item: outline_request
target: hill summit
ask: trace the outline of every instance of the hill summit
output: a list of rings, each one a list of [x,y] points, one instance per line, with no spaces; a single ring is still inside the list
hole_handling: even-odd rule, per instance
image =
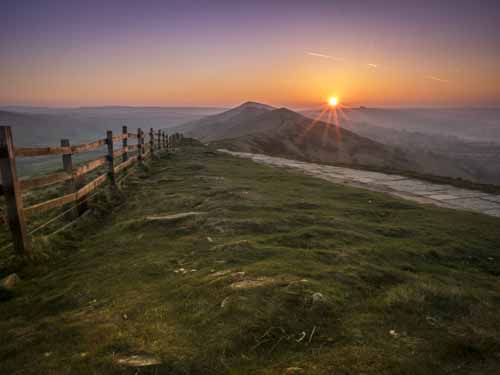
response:
[[[218,145],[235,151],[243,151],[281,156],[304,160],[327,162],[338,162],[348,164],[366,164],[380,166],[393,166],[401,168],[416,167],[405,156],[401,151],[360,136],[350,131],[322,122],[315,122],[298,113],[286,108],[276,108],[265,104],[253,102],[247,102],[239,106],[219,114],[208,116],[200,120],[185,124],[181,129],[187,136],[191,136],[205,142],[214,142]]]
[[[218,147],[236,151],[258,153],[312,162],[340,164],[349,166],[364,167],[400,172],[408,171],[428,175],[440,175],[443,170],[447,170],[447,176],[474,180],[470,173],[448,159],[428,153],[424,155],[405,151],[395,146],[382,143],[360,135],[355,132],[328,122],[314,120],[285,107],[277,108],[264,104],[250,101],[232,109],[191,122],[177,128],[180,132],[205,142],[214,143]]]

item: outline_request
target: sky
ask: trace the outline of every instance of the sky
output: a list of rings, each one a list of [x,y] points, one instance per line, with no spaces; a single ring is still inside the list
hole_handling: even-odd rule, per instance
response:
[[[0,7],[0,105],[71,106],[126,105],[193,106],[230,106],[249,100],[294,107],[315,106],[336,95],[344,105],[389,106],[500,106],[500,0],[428,0],[310,1],[280,0],[254,1],[85,0],[2,0]]]

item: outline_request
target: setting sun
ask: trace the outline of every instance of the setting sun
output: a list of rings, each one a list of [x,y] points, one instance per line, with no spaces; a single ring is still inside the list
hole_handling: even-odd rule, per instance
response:
[[[337,106],[338,102],[338,98],[336,97],[331,97],[330,99],[329,97],[328,104],[331,106]]]

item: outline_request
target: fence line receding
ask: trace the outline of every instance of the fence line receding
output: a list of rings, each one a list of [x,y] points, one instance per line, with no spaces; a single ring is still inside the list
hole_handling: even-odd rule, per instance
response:
[[[30,256],[32,252],[31,240],[27,228],[27,220],[35,214],[72,203],[75,207],[67,212],[68,219],[74,219],[81,215],[86,209],[86,197],[108,180],[111,189],[118,189],[115,176],[137,162],[142,163],[157,151],[174,149],[182,137],[179,133],[168,135],[161,130],[149,129],[149,142],[145,142],[145,134],[140,127],[136,133],[129,133],[127,126],[123,126],[121,134],[113,135],[112,131],[106,131],[106,137],[86,144],[72,145],[68,139],[62,139],[59,147],[15,147],[10,126],[0,126],[0,174],[2,183],[0,187],[0,194],[5,196],[5,214],[4,221],[8,224],[12,237],[12,244],[17,255]],[[62,158],[62,171],[29,178],[19,179],[17,175],[16,162],[16,157],[34,157],[60,154]],[[34,189],[62,183],[64,194],[49,200],[24,207],[23,193]],[[72,155],[94,151],[107,145],[107,154],[77,166],[73,165]],[[106,172],[99,175],[91,181],[86,183],[85,176],[101,167],[106,167]],[[115,150],[115,144],[121,141],[121,147]],[[136,140],[135,144],[129,144],[132,139]]]

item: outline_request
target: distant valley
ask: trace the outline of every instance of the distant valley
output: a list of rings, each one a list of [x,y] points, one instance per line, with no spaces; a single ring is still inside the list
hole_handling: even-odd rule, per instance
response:
[[[500,109],[446,109],[388,109],[356,108],[344,109],[344,115],[338,115],[340,127],[336,127],[332,117],[324,116],[318,121],[319,110],[295,112],[286,108],[276,108],[262,103],[248,102],[231,109],[211,107],[91,107],[73,108],[7,107],[0,108],[0,123],[12,126],[16,146],[57,146],[62,138],[69,138],[73,144],[87,142],[104,136],[107,129],[120,133],[122,125],[127,125],[131,131],[141,128],[162,128],[172,132],[179,131],[205,142],[236,151],[260,153],[322,163],[333,163],[363,168],[381,168],[385,170],[417,172],[421,174],[459,178],[473,182],[500,185],[500,125],[496,122],[500,115]],[[18,159],[18,167],[22,176],[55,169],[59,166],[59,157]]]
[[[466,140],[444,134],[415,132],[387,127],[372,125],[381,119],[376,116],[369,121],[370,117],[363,113],[364,123],[357,116],[361,110],[347,110],[347,120],[341,121],[341,128],[323,119],[317,122],[318,113],[314,112],[297,113],[285,108],[278,109],[261,103],[249,102],[231,110],[184,124],[176,129],[205,142],[215,142],[218,146],[237,151],[253,152],[323,163],[337,163],[359,167],[374,167],[397,171],[410,171],[428,175],[443,176],[463,179],[478,183],[500,184],[499,162],[494,163],[500,156],[500,145],[490,142]],[[391,110],[383,110],[384,116],[390,117]],[[395,115],[403,122],[403,113],[399,112]],[[407,117],[414,118],[410,112]],[[486,159],[492,162],[483,163]]]
[[[0,124],[12,126],[14,141],[16,146],[58,146],[63,138],[69,139],[73,144],[84,143],[105,137],[106,130],[121,132],[124,125],[128,126],[130,132],[135,132],[139,127],[146,131],[150,128],[158,128],[167,129],[188,121],[196,120],[208,115],[221,112],[224,108],[200,107],[93,107],[71,108],[57,108],[11,106],[7,107],[0,107]],[[59,157],[37,157],[39,158],[18,159],[18,168],[23,176],[45,170],[54,170],[58,165]],[[89,154],[83,154],[78,157],[94,157]]]

